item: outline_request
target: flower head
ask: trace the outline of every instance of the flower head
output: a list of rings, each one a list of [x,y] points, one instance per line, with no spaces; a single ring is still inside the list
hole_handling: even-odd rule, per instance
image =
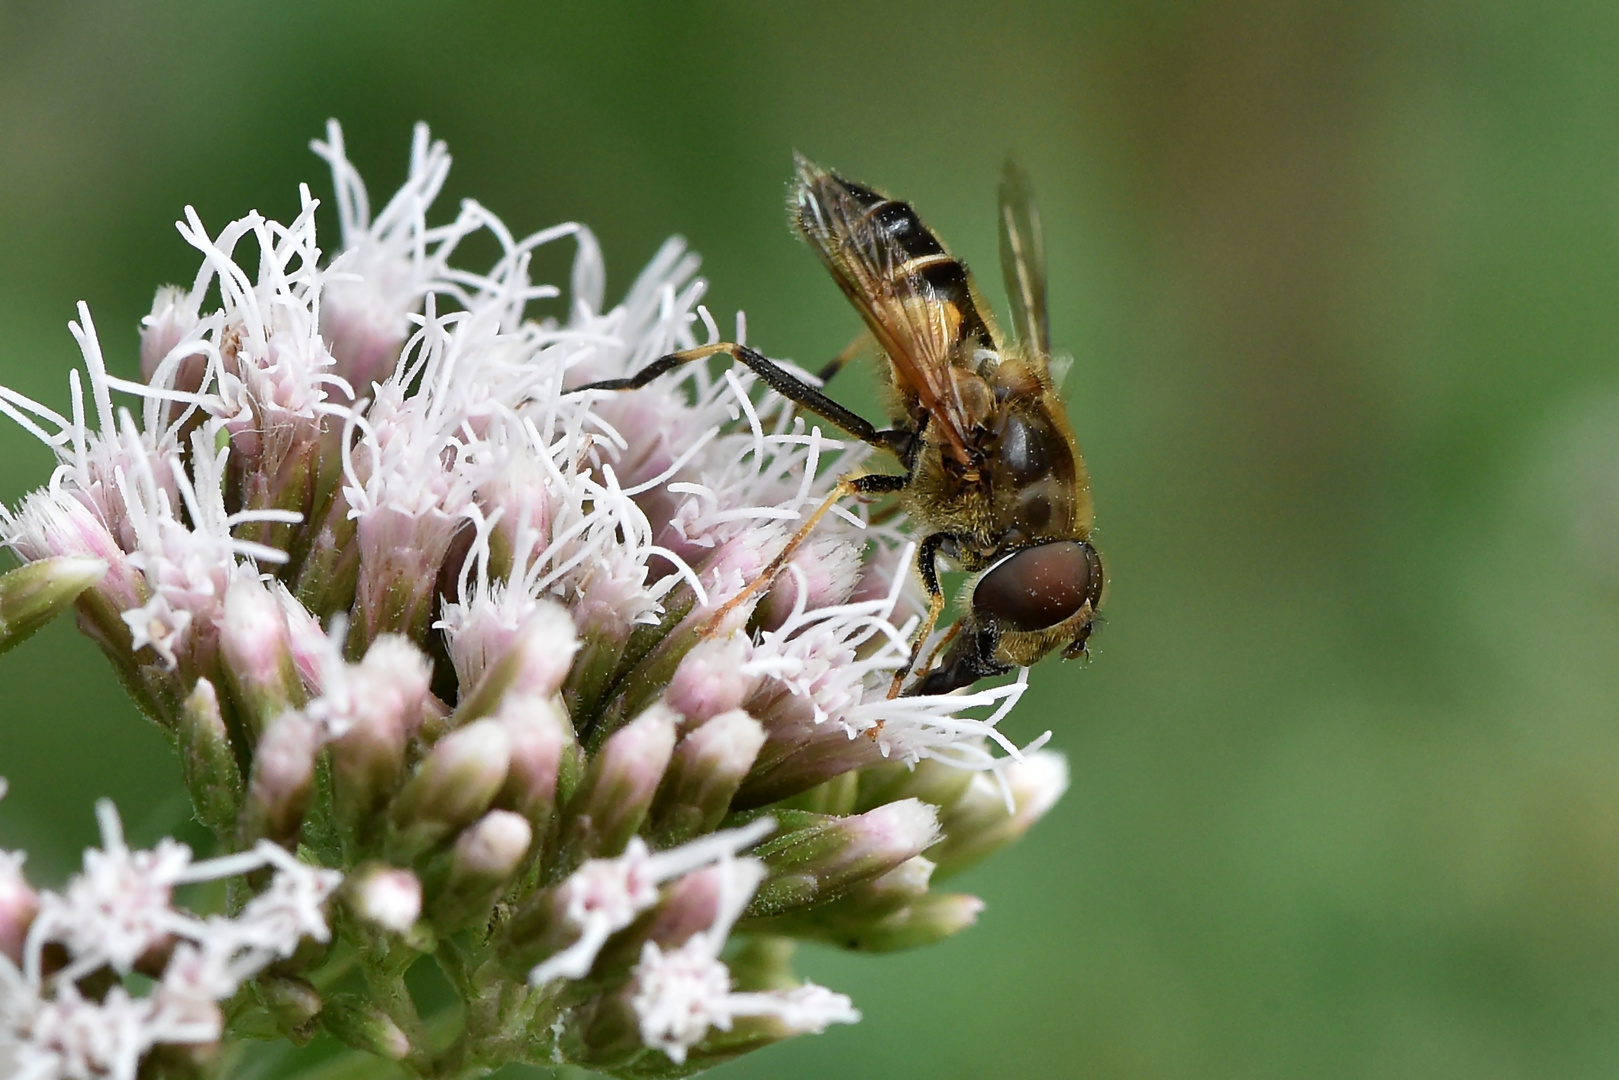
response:
[[[111,375],[87,307],[70,327],[84,357],[63,412],[0,389],[0,409],[54,451],[50,481],[0,516],[0,538],[22,559],[76,572],[45,612],[72,604],[145,713],[170,732],[196,809],[225,854],[202,861],[173,840],[132,851],[110,806],[101,807],[102,842],[63,891],[33,889],[17,856],[0,853],[0,1057],[17,1076],[132,1079],[153,1050],[278,1031],[301,1041],[319,1027],[351,1046],[428,1072],[452,1057],[492,1065],[509,1058],[660,1076],[860,1016],[847,997],[792,976],[785,946],[799,938],[883,951],[936,941],[971,924],[978,900],[931,892],[931,880],[1020,836],[1062,793],[1061,759],[998,731],[1027,676],[953,695],[890,698],[894,675],[911,662],[919,611],[904,513],[848,499],[805,528],[844,475],[868,468],[868,453],[740,368],[685,362],[632,392],[591,385],[633,375],[664,355],[721,341],[695,255],[671,239],[617,303],[608,303],[600,247],[574,222],[520,237],[475,201],[444,222],[433,210],[451,163],[445,146],[417,128],[405,184],[376,211],[334,122],[314,148],[330,167],[342,234],[328,254],[317,237],[317,198],[304,186],[289,224],[252,213],[218,227],[188,207],[177,229],[201,264],[191,286],[161,288],[140,331],[141,382]],[[451,1052],[432,1045],[403,972],[431,954],[464,998]],[[559,242],[574,252],[566,289],[533,280],[534,253]],[[493,240],[494,263],[472,271],[457,260],[473,233]]]

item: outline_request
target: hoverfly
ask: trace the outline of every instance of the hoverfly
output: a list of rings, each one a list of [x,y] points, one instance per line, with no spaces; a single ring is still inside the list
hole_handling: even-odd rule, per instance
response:
[[[799,158],[789,201],[789,216],[861,315],[884,358],[894,399],[892,427],[880,430],[747,345],[717,343],[660,357],[634,376],[594,383],[577,389],[634,389],[681,364],[724,353],[751,368],[773,389],[861,440],[893,453],[905,472],[855,475],[840,482],[758,580],[766,584],[835,502],[848,494],[892,494],[923,531],[915,566],[928,595],[928,611],[914,640],[911,661],[894,679],[896,694],[945,607],[938,568],[941,557],[974,577],[964,593],[965,611],[905,693],[942,694],[1034,662],[1061,646],[1067,659],[1084,653],[1104,588],[1100,556],[1089,540],[1094,518],[1089,479],[1051,372],[1042,239],[1026,176],[1008,160],[1000,191],[1000,248],[1016,337],[1001,338],[966,266],[952,256],[909,206]],[[820,373],[824,383],[854,351],[852,347]]]

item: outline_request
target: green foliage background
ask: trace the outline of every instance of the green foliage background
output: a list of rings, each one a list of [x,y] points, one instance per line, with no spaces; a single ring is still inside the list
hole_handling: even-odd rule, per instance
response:
[[[575,217],[599,231],[618,290],[671,231],[704,252],[716,311],[747,310],[752,341],[809,365],[837,351],[856,325],[841,296],[784,226],[782,201],[792,148],[910,198],[997,291],[993,206],[1000,158],[1014,149],[1037,179],[1047,228],[1055,337],[1075,352],[1071,407],[1092,468],[1111,589],[1093,664],[1043,665],[1014,725],[1026,737],[1048,726],[1073,765],[1073,791],[1030,839],[965,882],[989,902],[978,928],[933,951],[876,960],[812,953],[806,969],[855,997],[867,1020],[721,1069],[719,1077],[1469,1078],[1613,1077],[1619,1063],[1619,151],[1619,5],[1586,0],[970,3],[454,4],[396,3],[0,3],[0,380],[48,403],[65,404],[74,301],[89,300],[116,370],[135,371],[136,325],[158,283],[190,279],[196,262],[170,225],[190,201],[213,228],[251,208],[291,216],[299,179],[329,190],[307,142],[337,115],[375,194],[403,177],[411,121],[425,118],[457,158],[446,201],[475,195],[520,231]],[[0,808],[0,841],[31,850],[35,875],[58,881],[93,835],[91,800],[112,795],[142,840],[182,821],[175,762],[122,698],[97,653],[64,622],[0,661],[0,769],[14,789]],[[10,501],[48,476],[49,455],[9,424],[0,426],[0,494]]]

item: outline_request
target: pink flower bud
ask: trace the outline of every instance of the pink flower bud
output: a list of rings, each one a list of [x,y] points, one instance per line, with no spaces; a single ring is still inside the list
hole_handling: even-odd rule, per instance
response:
[[[318,618],[312,613],[280,581],[273,581],[268,585],[281,608],[287,631],[287,647],[307,693],[312,696],[322,693],[321,682],[324,665],[332,650],[332,645]]]
[[[681,660],[664,694],[664,701],[685,718],[688,726],[699,724],[720,713],[739,708],[756,680],[742,671],[748,649],[744,635],[734,634],[721,639],[705,639],[692,648]]]
[[[306,979],[296,977],[261,973],[255,980],[255,993],[284,1033],[295,1039],[305,1039],[313,1035],[314,1023],[324,1004],[318,990]]]
[[[15,964],[21,964],[23,947],[28,930],[39,910],[39,898],[28,882],[22,869],[25,856],[21,853],[0,851],[0,951]]]
[[[487,808],[504,783],[510,762],[510,738],[500,722],[487,717],[450,733],[438,742],[395,798],[390,817],[396,833],[395,844],[401,857],[410,859],[476,819]]]
[[[257,733],[268,720],[303,703],[303,689],[289,645],[289,633],[282,603],[255,576],[238,575],[226,589],[220,632],[220,643],[226,669],[251,730]]]
[[[182,707],[176,732],[183,774],[199,819],[223,837],[236,825],[243,796],[241,775],[232,739],[224,721],[215,689],[207,678],[198,680]]]
[[[939,864],[939,877],[958,873],[1021,838],[1031,827],[1053,807],[1069,785],[1066,759],[1056,751],[1042,750],[1025,757],[1023,761],[1005,766],[1001,771],[1014,805],[1008,812],[1005,795],[992,776],[977,773],[962,798],[946,811],[944,821],[945,837],[929,855]]]
[[[559,842],[558,867],[567,872],[586,859],[618,855],[643,822],[670,760],[674,745],[677,716],[666,707],[654,705],[608,738],[592,759],[577,790],[564,811]]]
[[[361,919],[394,934],[405,934],[414,926],[422,911],[422,888],[417,876],[408,870],[371,864],[351,875],[344,886],[351,909]]]
[[[493,709],[501,694],[511,691],[545,698],[556,694],[569,671],[580,642],[568,610],[552,601],[539,599],[532,606],[519,624],[512,623],[509,616],[493,604],[475,602],[469,607],[465,620],[451,637],[450,650],[462,692],[488,699],[487,707]]]
[[[321,746],[318,727],[301,713],[289,712],[283,714],[270,724],[256,746],[243,817],[245,840],[269,839],[286,846],[295,842],[311,796],[316,756]]]
[[[497,800],[498,805],[523,815],[542,838],[555,809],[557,786],[566,753],[571,760],[578,752],[569,718],[553,700],[510,693],[502,703],[497,719],[507,731],[511,748],[510,766],[505,784]]]
[[[331,749],[335,808],[347,834],[364,848],[376,839],[382,822],[380,812],[403,778],[407,742],[422,724],[424,704],[429,696],[430,664],[420,650],[402,637],[389,634],[375,640],[359,664],[347,665],[324,659],[324,695],[311,704],[308,711],[334,739]]]
[[[671,846],[716,828],[730,810],[731,802],[766,739],[762,725],[740,709],[719,714],[689,733],[678,745],[654,802],[649,821],[649,833],[661,848]]]
[[[409,1036],[377,1003],[351,995],[337,995],[328,1001],[320,1014],[321,1023],[332,1035],[345,1044],[391,1061],[402,1061],[411,1054],[412,1046]]]
[[[857,884],[886,873],[930,847],[940,836],[937,809],[916,799],[906,799],[848,818],[827,818],[818,823],[777,836],[760,846],[756,853],[765,863],[770,873],[748,909],[752,915],[769,915],[835,899]]]
[[[835,940],[849,947],[869,952],[892,952],[934,944],[973,925],[985,905],[978,897],[965,894],[927,893],[900,910],[866,925],[852,928]]]
[[[534,836],[528,821],[511,811],[492,810],[460,834],[452,848],[448,875],[434,891],[429,907],[432,921],[439,933],[447,933],[475,924],[486,924],[490,910],[522,867]]]
[[[503,882],[515,871],[527,852],[533,836],[529,823],[520,815],[505,810],[493,810],[458,836],[452,855],[452,881]]]

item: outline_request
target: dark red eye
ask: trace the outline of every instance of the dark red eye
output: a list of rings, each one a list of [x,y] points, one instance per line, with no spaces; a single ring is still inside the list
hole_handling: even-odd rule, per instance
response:
[[[993,566],[977,583],[973,595],[973,608],[978,615],[1013,631],[1033,631],[1056,625],[1077,613],[1088,600],[1094,606],[1099,598],[1102,582],[1102,568],[1096,550],[1083,541],[1056,541],[1018,551]]]

